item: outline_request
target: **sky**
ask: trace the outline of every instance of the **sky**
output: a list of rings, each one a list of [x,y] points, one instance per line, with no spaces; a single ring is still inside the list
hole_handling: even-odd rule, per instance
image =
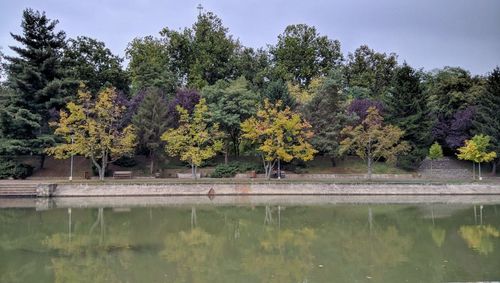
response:
[[[287,25],[303,23],[315,26],[320,34],[340,41],[345,55],[364,44],[380,52],[396,53],[400,62],[405,61],[414,67],[429,70],[446,66],[460,66],[476,74],[484,75],[500,64],[500,0],[347,0],[343,1],[327,0],[251,0],[245,1],[227,0],[22,0],[0,0],[0,44],[3,53],[12,54],[8,46],[17,44],[8,33],[21,34],[20,24],[23,9],[28,7],[46,12],[48,18],[60,20],[58,27],[66,32],[69,37],[83,35],[92,37],[104,42],[116,54],[123,56],[128,43],[134,38],[157,34],[164,27],[179,29],[191,26],[196,19],[198,4],[219,16],[234,38],[238,38],[245,46],[262,47],[276,43],[278,35],[283,32]]]

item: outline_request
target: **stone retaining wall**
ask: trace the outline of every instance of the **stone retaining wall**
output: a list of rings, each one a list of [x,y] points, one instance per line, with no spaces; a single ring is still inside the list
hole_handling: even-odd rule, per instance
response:
[[[379,184],[338,184],[304,183],[268,183],[228,184],[155,184],[133,185],[89,185],[85,184],[77,185],[68,185],[66,184],[58,185],[52,194],[53,197],[78,196],[167,196],[180,195],[184,196],[207,195],[212,188],[215,195],[336,195],[475,195],[500,194],[500,185],[496,184]]]

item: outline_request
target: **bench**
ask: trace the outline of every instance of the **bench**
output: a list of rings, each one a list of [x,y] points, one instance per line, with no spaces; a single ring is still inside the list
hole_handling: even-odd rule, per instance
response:
[[[116,179],[132,179],[132,171],[114,171],[113,174],[113,178]]]

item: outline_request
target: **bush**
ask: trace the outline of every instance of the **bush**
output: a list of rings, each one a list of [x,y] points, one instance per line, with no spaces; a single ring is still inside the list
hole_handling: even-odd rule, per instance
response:
[[[239,172],[242,173],[250,171],[254,171],[257,173],[264,173],[263,166],[260,164],[258,164],[250,162],[233,162],[238,164]]]
[[[16,165],[13,161],[1,160],[0,161],[0,179],[5,179],[11,177],[13,177],[13,172]]]
[[[211,175],[212,178],[225,178],[234,177],[239,170],[238,165],[229,163],[230,164],[220,164],[216,166],[214,171]]]
[[[14,178],[15,179],[25,179],[33,174],[33,169],[34,169],[31,165],[19,163],[15,163],[14,161],[7,160],[0,160],[0,179]]]
[[[133,158],[135,157],[126,156],[122,156],[113,163],[116,165],[122,167],[133,167],[137,165],[137,161]]]
[[[233,177],[238,173],[244,173],[250,171],[257,171],[255,172],[260,173],[263,171],[262,166],[260,166],[254,163],[245,162],[241,162],[235,161],[236,162],[231,162],[227,164],[220,164],[216,166],[214,171],[211,175],[212,178],[226,178]]]
[[[33,166],[26,164],[17,164],[15,168],[14,167],[13,175],[14,179],[25,179],[33,174]]]

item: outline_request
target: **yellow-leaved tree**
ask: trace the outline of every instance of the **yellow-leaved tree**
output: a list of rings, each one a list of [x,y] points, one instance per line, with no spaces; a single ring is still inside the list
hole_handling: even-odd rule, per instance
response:
[[[208,108],[205,99],[201,99],[199,103],[196,105],[192,115],[189,115],[188,111],[180,106],[177,106],[177,110],[180,114],[179,125],[177,129],[170,129],[163,134],[161,139],[166,142],[165,151],[171,156],[178,156],[180,160],[190,163],[192,170],[193,178],[197,177],[197,167],[201,165],[203,161],[213,157],[223,149],[223,133],[219,131],[218,124],[208,125]]]
[[[133,153],[136,143],[136,136],[134,128],[130,125],[124,128],[120,127],[120,120],[125,109],[125,107],[117,103],[117,91],[113,88],[108,88],[101,91],[96,99],[92,99],[92,95],[81,86],[78,93],[76,102],[69,102],[66,107],[67,111],[61,109],[59,121],[51,124],[56,127],[55,134],[63,138],[65,142],[46,149],[47,153],[59,159],[64,159],[77,154],[90,158],[93,164],[98,170],[100,180],[104,180],[105,172],[108,165],[125,155]]]
[[[383,125],[383,118],[375,107],[370,107],[367,111],[367,115],[360,125],[355,127],[349,126],[343,129],[341,133],[346,138],[340,142],[340,153],[353,152],[367,163],[368,175],[371,179],[373,163],[383,158],[389,163],[395,163],[398,155],[406,153],[410,148],[409,144],[405,141],[400,141],[404,133],[398,126],[388,125]]]
[[[263,108],[259,109],[256,115],[244,121],[241,125],[242,133],[242,137],[251,143],[257,145],[257,151],[261,153],[265,171],[266,178],[270,178],[273,169],[277,161],[282,160],[288,162],[295,158],[306,161],[312,160],[316,151],[309,142],[313,135],[310,124],[306,121],[297,113],[292,112],[288,106],[283,110],[279,110],[281,106],[281,101],[278,101],[273,107],[266,98]]]
[[[490,147],[490,136],[479,134],[481,135],[476,135],[470,140],[465,140],[465,146],[458,148],[457,158],[463,160],[468,160],[479,164],[479,179],[482,180],[481,173],[481,163],[485,162],[489,162],[495,159],[497,155],[495,151],[487,152],[488,147]]]

